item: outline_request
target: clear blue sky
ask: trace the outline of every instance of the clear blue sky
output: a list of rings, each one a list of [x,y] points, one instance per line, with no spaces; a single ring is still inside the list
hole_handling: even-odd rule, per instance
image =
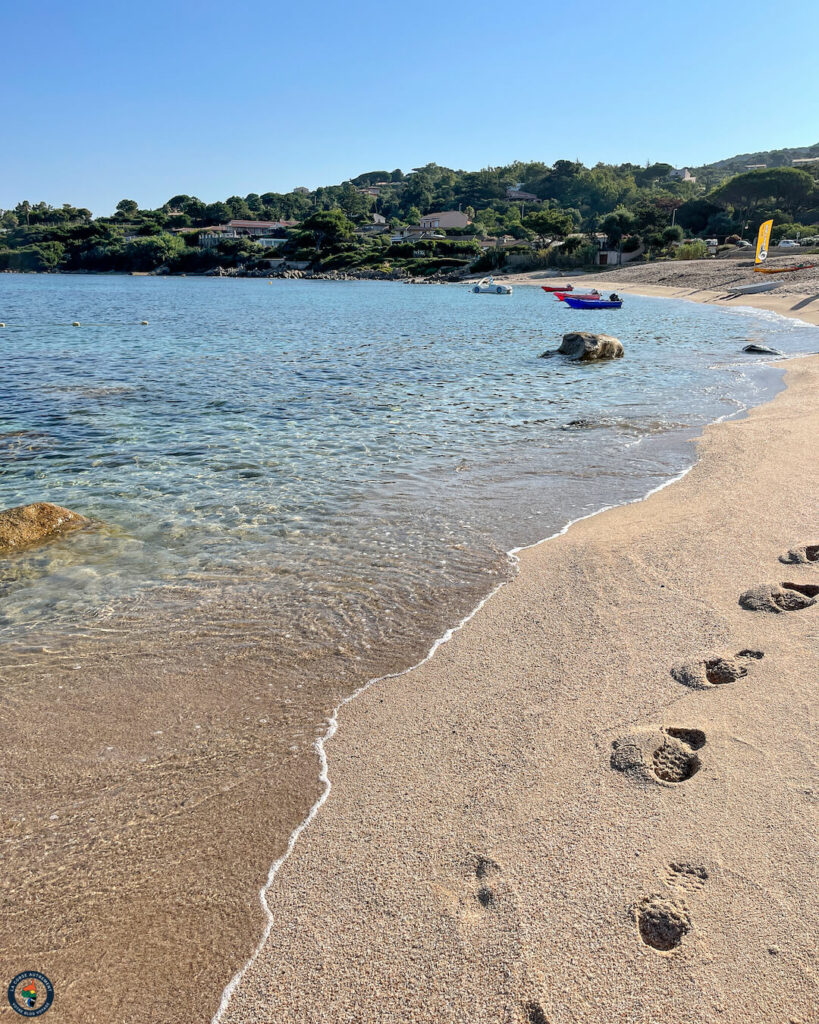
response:
[[[432,161],[455,168],[476,169],[517,159],[699,163],[753,150],[811,144],[819,140],[818,0],[676,0],[624,0],[609,4],[567,0],[387,2],[152,0],[134,3],[117,0],[0,0],[3,47],[0,111],[4,131],[0,169],[0,209],[25,199],[87,206],[97,214],[109,213],[123,196],[150,208],[183,191],[209,202],[233,195],[336,183],[366,170],[410,168]]]

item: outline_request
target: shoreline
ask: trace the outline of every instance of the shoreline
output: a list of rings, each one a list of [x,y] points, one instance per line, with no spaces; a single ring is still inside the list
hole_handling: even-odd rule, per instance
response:
[[[739,296],[734,299],[725,299],[725,289],[692,287],[682,281],[673,285],[629,280],[625,272],[630,270],[655,271],[657,275],[673,273],[674,261],[634,267],[613,268],[609,273],[597,274],[588,271],[580,277],[552,275],[545,271],[503,275],[503,281],[513,285],[539,287],[544,284],[554,286],[571,283],[576,289],[580,286],[598,289],[602,292],[618,291],[626,296],[630,293],[647,297],[671,298],[729,308],[748,307],[758,311],[768,311],[815,326],[819,326],[819,291],[772,292]]]
[[[328,776],[328,763],[324,744],[335,736],[338,725],[338,712],[357,698],[363,698],[362,703],[372,703],[374,698],[363,696],[377,683],[384,684],[409,676],[418,676],[426,666],[429,673],[440,676],[441,661],[431,663],[432,656],[452,640],[457,638],[462,646],[468,643],[464,636],[466,629],[482,611],[490,607],[489,599],[498,595],[501,590],[507,592],[522,584],[522,576],[527,570],[523,563],[528,552],[538,552],[540,561],[544,560],[543,551],[548,547],[547,542],[571,536],[572,532],[584,532],[577,527],[588,520],[596,520],[602,517],[627,513],[636,506],[640,507],[651,501],[659,492],[664,491],[673,483],[678,483],[689,474],[697,471],[704,472],[702,449],[711,447],[718,442],[711,440],[714,432],[739,423],[746,423],[759,418],[761,412],[785,400],[780,396],[789,394],[787,389],[770,402],[746,412],[744,419],[706,427],[698,443],[697,459],[691,466],[676,477],[663,483],[641,499],[611,508],[603,509],[569,524],[556,534],[524,549],[513,549],[508,555],[517,559],[520,567],[517,575],[493,589],[466,618],[436,641],[425,658],[415,666],[402,672],[371,680],[339,705],[334,714],[326,734],[320,739],[317,748],[322,762],[322,781],[326,788],[319,800],[291,838],[287,853],[272,868],[266,884],[260,895],[268,914],[268,928],[255,953],[225,991],[220,1008],[213,1021],[241,1021],[257,1019],[247,1015],[251,1006],[257,1011],[259,986],[266,990],[272,956],[266,945],[274,919],[273,910],[269,910],[265,897],[278,870],[284,867],[294,850],[295,843],[305,829],[313,823],[318,811],[325,802],[333,784]],[[337,839],[344,833],[339,831],[339,821],[326,824],[325,817],[332,814],[332,810],[326,810],[315,826],[307,835],[302,846],[295,848],[294,862],[315,862],[316,856],[342,856],[342,861],[353,852],[337,842],[336,846],[319,854],[313,847],[320,847],[322,839]],[[351,765],[355,763],[355,772],[360,776],[362,763],[366,766],[368,757],[372,759],[373,753],[361,740],[361,735],[357,746],[355,736],[341,733],[338,740],[339,745],[335,755],[340,764],[334,765],[334,774],[338,777],[335,786],[341,787],[348,783],[348,773]],[[815,358],[805,357],[796,367],[809,365],[808,371],[790,368],[794,365],[790,360],[784,367],[787,377],[808,375],[819,376],[819,367]],[[318,900],[325,912],[336,905],[337,894],[329,903],[322,900],[322,892],[307,890],[303,886],[296,886],[310,905]],[[276,910],[280,910],[282,902],[286,905],[290,902],[284,883],[272,894]],[[292,1012],[294,1017],[288,1019],[297,1019],[295,1006],[276,1003],[277,1019],[285,1019],[283,1015]],[[356,732],[357,719],[368,717],[358,708],[349,708],[352,721],[347,723],[352,732]],[[357,930],[356,918],[344,915],[338,923],[340,935],[344,928]],[[352,800],[356,807],[359,819],[367,814],[362,809],[361,801],[348,791],[342,797],[348,804]],[[461,1018],[423,1015],[412,1019],[425,1020],[445,1020]],[[382,757],[384,753],[384,742],[376,732],[375,748],[380,746]],[[312,883],[319,891],[322,886],[322,880],[327,878],[326,872],[318,881],[312,876]],[[372,865],[362,862],[360,869],[372,873]],[[403,700],[401,710],[408,714],[414,713]],[[300,989],[300,998],[304,993],[300,982],[290,979],[291,986],[295,984]],[[342,961],[338,966],[344,977],[348,976]],[[376,1017],[380,1020],[399,1019],[389,1015]],[[304,919],[305,909],[301,904],[299,918]],[[280,956],[286,956],[286,949],[280,949]],[[237,990],[235,1000],[230,997]],[[310,850],[299,854],[309,846]],[[472,650],[473,659],[477,653]],[[338,1010],[344,1004],[338,1003]],[[272,1010],[272,1003],[267,1008]],[[722,1018],[731,1020],[739,1018]]]

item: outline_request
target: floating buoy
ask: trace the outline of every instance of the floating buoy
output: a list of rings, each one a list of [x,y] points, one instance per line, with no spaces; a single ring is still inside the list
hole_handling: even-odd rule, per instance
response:
[[[72,322],[72,326],[76,327],[80,327],[81,326],[80,322],[74,321],[76,322]]]
[[[141,320],[141,325],[148,325],[148,321],[147,320],[143,320],[142,322]]]
[[[0,322],[0,328],[5,328],[6,324],[4,322]]]

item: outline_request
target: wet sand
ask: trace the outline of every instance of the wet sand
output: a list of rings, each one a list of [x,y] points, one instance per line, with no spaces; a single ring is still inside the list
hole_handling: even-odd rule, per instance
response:
[[[375,684],[342,710],[338,732],[327,745],[332,792],[269,888],[272,930],[220,1019],[226,1022],[496,1022],[599,1024],[603,1021],[728,1024],[815,1020],[817,923],[812,715],[819,658],[819,562],[782,563],[789,548],[819,544],[817,458],[819,358],[809,357],[788,363],[786,391],[740,420],[709,427],[699,443],[699,461],[681,480],[644,500],[576,523],[566,534],[521,553],[519,575],[494,596],[426,663],[407,675]],[[758,584],[767,589],[770,611],[743,608],[739,596]]]
[[[3,880],[0,901],[0,972],[7,981],[26,968],[44,972],[55,986],[55,1001],[47,1017],[56,1024],[187,1024],[209,1021],[223,989],[257,942],[264,923],[257,892],[272,860],[284,850],[289,836],[321,791],[313,745],[335,703],[371,676],[414,663],[424,652],[425,636],[440,634],[448,624],[446,608],[418,597],[416,633],[410,638],[384,615],[378,644],[372,650],[337,650],[281,638],[274,606],[199,608],[185,626],[173,613],[149,619],[135,611],[133,620],[89,625],[87,638],[61,649],[3,650],[1,663],[3,755],[2,785]],[[466,587],[452,603],[464,615],[479,598]],[[3,996],[0,1019],[18,1020]]]

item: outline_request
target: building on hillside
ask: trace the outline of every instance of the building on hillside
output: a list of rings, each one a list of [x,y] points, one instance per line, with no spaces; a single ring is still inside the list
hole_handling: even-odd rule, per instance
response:
[[[669,177],[679,180],[693,183],[696,182],[696,178],[686,166],[685,168],[675,169],[670,172]]]
[[[270,246],[280,245],[285,239],[272,237],[275,231],[295,226],[299,222],[294,220],[262,221],[231,220],[227,225],[222,225],[201,229],[199,235],[199,246],[205,248],[213,247],[223,240],[243,238],[248,238],[263,245]]]
[[[755,164],[746,165],[746,170],[751,171],[761,169],[767,169],[767,163],[757,163]]]
[[[377,185],[361,187],[356,188],[357,193],[370,196],[376,198],[380,197],[381,187]]]
[[[463,228],[472,222],[462,211],[450,210],[427,214],[422,217],[420,223],[421,228],[426,229],[438,229]]]
[[[442,232],[431,229],[425,228],[419,225],[410,225],[396,230],[390,237],[390,242],[397,243],[404,241],[416,241],[422,238],[441,239],[446,237]]]
[[[226,226],[227,233],[232,237],[266,237],[276,230],[295,226],[298,222],[294,220],[263,221],[259,220],[230,220]]]
[[[507,188],[506,193],[507,200],[518,202],[539,203],[543,202],[537,196],[529,192],[523,191],[518,188]]]
[[[371,213],[371,222],[356,230],[356,234],[366,234],[370,235],[383,233],[389,230],[386,219],[383,215],[376,213]]]
[[[806,167],[809,165],[819,165],[819,156],[813,156],[815,157],[797,158],[792,160],[792,166],[801,167]]]
[[[309,189],[303,186],[300,186],[293,189],[293,193],[297,194],[306,195],[310,195],[313,193]]]

